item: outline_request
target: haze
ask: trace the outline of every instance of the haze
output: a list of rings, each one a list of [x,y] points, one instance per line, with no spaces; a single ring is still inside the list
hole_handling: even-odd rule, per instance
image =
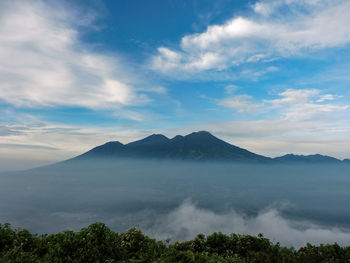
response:
[[[37,233],[52,233],[68,229],[77,230],[96,221],[103,221],[115,230],[122,231],[136,225],[152,236],[164,239],[171,238],[172,241],[188,239],[199,233],[209,234],[214,231],[246,233],[257,234],[261,232],[273,240],[277,240],[286,245],[300,246],[308,242],[316,243],[335,242],[346,244],[350,241],[350,214],[348,207],[350,200],[349,188],[350,184],[350,165],[243,165],[222,163],[196,163],[188,162],[125,160],[109,162],[99,160],[94,162],[91,161],[72,166],[66,163],[21,173],[2,174],[0,190],[0,212],[3,221],[27,228]]]

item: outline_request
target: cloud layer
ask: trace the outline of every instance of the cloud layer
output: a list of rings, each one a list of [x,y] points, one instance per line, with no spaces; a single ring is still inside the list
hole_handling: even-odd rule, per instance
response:
[[[281,216],[279,210],[273,208],[260,212],[257,216],[251,217],[240,214],[233,210],[225,213],[219,214],[209,210],[199,208],[192,203],[187,201],[171,212],[155,222],[154,226],[145,232],[161,240],[169,238],[173,241],[178,240],[190,240],[200,233],[208,235],[214,232],[248,234],[256,235],[262,233],[273,242],[279,242],[283,245],[288,246],[300,247],[304,245],[308,242],[312,244],[328,243],[332,243],[336,242],[342,245],[348,245],[350,241],[350,232],[334,227],[324,227],[305,221],[289,220]]]

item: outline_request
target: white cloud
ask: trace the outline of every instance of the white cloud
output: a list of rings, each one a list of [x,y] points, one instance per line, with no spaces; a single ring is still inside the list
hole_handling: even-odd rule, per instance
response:
[[[183,37],[179,48],[175,50],[164,47],[158,48],[158,54],[152,58],[152,66],[154,70],[173,75],[177,72],[184,72],[193,73],[211,69],[220,70],[249,62],[256,62],[264,59],[268,61],[277,57],[287,57],[307,51],[342,46],[350,43],[350,28],[346,26],[348,22],[348,15],[350,11],[350,2],[343,0],[325,4],[318,1],[278,1],[259,2],[254,5],[252,9],[265,16],[235,17],[221,25],[210,25],[205,32],[196,34],[187,35]],[[282,3],[285,9],[277,8]],[[273,11],[275,16],[269,16]]]
[[[327,114],[337,111],[342,111],[348,109],[349,105],[339,105],[335,103],[332,104],[323,102],[333,100],[342,97],[331,94],[321,94],[321,90],[315,89],[288,89],[278,94],[280,98],[271,100],[255,101],[253,97],[246,94],[232,95],[232,91],[228,97],[218,101],[218,105],[234,109],[241,113],[270,112],[274,110],[278,110],[278,117],[288,120],[294,119],[297,120],[308,120],[318,118],[323,118],[327,117]]]
[[[242,77],[245,77],[254,81],[258,81],[261,77],[271,72],[274,72],[279,70],[280,69],[274,66],[270,66],[266,68],[261,70],[243,70],[241,73]]]
[[[257,2],[253,5],[253,9],[255,12],[264,16],[269,16],[272,12],[273,11],[271,7],[272,6],[266,3],[261,2]]]
[[[222,100],[217,103],[221,106],[222,106],[234,109],[241,113],[245,113],[245,112],[249,113],[258,111],[262,106],[262,104],[258,104],[254,102],[252,97],[248,95],[244,94],[240,95],[238,95],[226,98]]]
[[[285,118],[288,119],[308,119],[318,117],[323,118],[321,117],[325,115],[325,113],[331,113],[336,111],[345,110],[349,107],[347,106],[341,106],[326,104],[324,105],[309,103],[303,105],[299,104],[292,107],[286,109],[285,112]]]
[[[266,17],[274,15],[283,15],[291,13],[300,12],[300,9],[307,13],[311,13],[313,11],[318,10],[322,10],[331,6],[337,4],[344,2],[343,0],[335,0],[331,2],[320,0],[265,0],[263,1],[258,1],[252,5],[253,11],[258,14]],[[279,10],[284,9],[284,13],[281,14]]]
[[[226,85],[225,88],[225,92],[228,94],[232,94],[239,89],[240,89],[240,87],[236,85],[232,84],[228,84],[230,85]]]
[[[115,116],[122,119],[128,119],[140,122],[141,121],[143,120],[143,116],[139,113],[135,111],[129,110],[120,109],[114,113],[114,117]]]
[[[122,61],[114,56],[99,54],[92,51],[79,40],[80,36],[79,31],[81,27],[91,27],[93,15],[89,14],[82,14],[73,8],[69,9],[54,2],[37,0],[31,1],[17,0],[13,1],[1,1],[0,6],[0,99],[14,105],[21,107],[42,107],[62,105],[67,106],[77,106],[91,108],[118,108],[128,105],[138,105],[148,102],[149,98],[135,87],[135,82],[122,68]]]
[[[248,58],[247,61],[248,62],[257,62],[262,60],[266,58],[267,57],[269,56],[265,54],[257,54],[255,55],[254,55]]]
[[[323,102],[329,100],[335,100],[336,98],[340,98],[343,96],[337,96],[330,94],[325,94],[321,96],[320,97],[317,101],[318,102]]]
[[[308,242],[312,244],[328,243],[332,243],[336,242],[341,245],[347,245],[350,240],[350,234],[349,230],[344,230],[334,227],[327,227],[304,221],[293,220],[289,220],[283,217],[278,209],[272,208],[262,211],[257,215],[253,217],[248,217],[233,210],[223,213],[216,213],[210,210],[199,208],[192,203],[187,201],[166,215],[159,218],[151,228],[145,230],[147,234],[162,240],[169,238],[173,241],[178,240],[190,240],[200,233],[208,235],[214,232],[221,232],[227,234],[235,233],[242,234],[251,234],[255,235],[262,233],[272,241],[281,243],[281,245],[299,247],[303,246]]]
[[[148,87],[145,89],[139,88],[139,90],[143,90],[149,92],[155,93],[156,94],[160,94],[162,95],[167,94],[167,89],[165,87],[161,86],[151,86],[153,87]]]
[[[288,89],[283,92],[279,93],[278,95],[282,97],[281,99],[271,100],[270,102],[276,105],[279,105],[287,103],[296,104],[303,104],[309,102],[311,98],[312,98],[319,95],[320,94],[320,90],[314,89]]]
[[[278,94],[283,98],[272,100],[265,100],[265,102],[272,105],[272,107],[278,107],[282,108],[282,114],[285,119],[301,119],[324,118],[329,113],[336,111],[340,111],[348,109],[348,105],[326,104],[321,102],[335,99],[335,96],[331,94],[320,95],[321,91],[316,89],[288,89],[285,91]]]

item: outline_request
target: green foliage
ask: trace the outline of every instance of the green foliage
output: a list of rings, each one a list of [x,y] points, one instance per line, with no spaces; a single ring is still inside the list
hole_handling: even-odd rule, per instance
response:
[[[274,244],[260,234],[257,236],[216,233],[206,236],[200,234],[192,240],[183,242],[176,242],[170,245],[161,241],[157,241],[143,234],[139,228],[132,228],[121,234],[111,231],[104,223],[94,223],[78,232],[70,231],[49,235],[32,235],[29,231],[21,229],[14,229],[8,224],[0,225],[0,263],[12,262],[25,263],[40,262],[61,263],[83,263],[98,262],[102,263],[125,262],[147,262],[170,263],[174,262],[191,263],[219,263],[274,262],[293,263],[350,262],[350,247],[342,247],[337,244],[331,244],[316,246],[308,244],[298,250],[292,248],[282,247],[278,244]]]

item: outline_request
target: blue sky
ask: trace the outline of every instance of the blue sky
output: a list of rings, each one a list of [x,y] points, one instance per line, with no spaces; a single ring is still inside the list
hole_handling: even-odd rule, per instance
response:
[[[189,0],[69,1],[31,1],[17,0],[0,2],[0,170],[25,168],[70,158],[106,141],[117,140],[126,143],[153,133],[162,133],[170,137],[198,130],[206,130],[231,143],[271,157],[290,153],[305,154],[320,153],[342,158],[350,157],[349,85],[350,81],[350,30],[349,25],[350,2],[345,0],[326,1],[318,0],[215,1]]]

